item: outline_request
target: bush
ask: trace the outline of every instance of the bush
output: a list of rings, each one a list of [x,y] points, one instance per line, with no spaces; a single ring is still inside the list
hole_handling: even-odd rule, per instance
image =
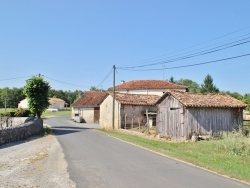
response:
[[[241,130],[233,133],[231,133],[226,137],[225,137],[221,140],[216,141],[215,147],[219,150],[232,155],[239,156],[250,157],[250,138],[245,136],[246,132],[245,133]],[[249,135],[249,132],[248,133]]]
[[[51,128],[47,126],[43,126],[43,127],[40,133],[43,137],[44,136],[52,133],[52,132]]]
[[[31,112],[30,110],[26,109],[19,108],[15,110],[17,111],[14,112],[15,114],[14,113],[15,117],[34,117],[34,116]]]

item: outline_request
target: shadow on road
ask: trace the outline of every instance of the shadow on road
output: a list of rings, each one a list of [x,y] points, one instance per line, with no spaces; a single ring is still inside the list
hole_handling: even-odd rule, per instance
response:
[[[70,134],[83,131],[86,130],[91,129],[93,128],[78,127],[73,127],[69,126],[71,127],[61,126],[63,127],[53,127],[52,130],[54,134],[58,136],[63,135]]]

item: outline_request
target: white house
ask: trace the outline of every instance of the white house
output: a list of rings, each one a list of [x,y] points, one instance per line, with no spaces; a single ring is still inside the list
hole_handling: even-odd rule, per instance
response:
[[[64,109],[65,105],[65,101],[59,98],[49,98],[50,107],[49,105],[48,109],[55,109],[60,110]],[[24,108],[22,109],[28,108],[28,103],[27,99],[23,99],[23,100],[19,102],[18,107],[19,108]]]

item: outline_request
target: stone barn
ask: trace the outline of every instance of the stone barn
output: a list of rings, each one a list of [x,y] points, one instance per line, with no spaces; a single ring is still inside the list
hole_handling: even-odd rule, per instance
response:
[[[147,122],[145,113],[147,109],[149,113],[150,112],[156,112],[157,108],[156,108],[155,104],[160,97],[161,96],[153,95],[131,94],[120,93],[116,93],[115,96],[115,119],[114,128],[117,129],[124,128],[125,126],[125,115],[126,117],[126,124],[131,125],[133,120],[134,125],[135,123],[136,125],[139,120],[142,126]],[[101,102],[100,109],[100,126],[103,128],[112,129],[112,125],[113,99],[113,94],[110,93],[102,103]]]
[[[108,94],[109,93],[104,92],[94,91],[89,91],[87,92],[86,92],[76,101],[71,105],[72,109],[71,118],[75,120],[76,118],[80,120],[77,121],[88,123],[99,123],[100,113],[100,103],[105,99]]]
[[[157,131],[160,137],[166,137],[172,140],[179,141],[184,141],[190,139],[193,134],[198,135],[206,137],[215,136],[220,136],[228,133],[242,126],[243,120],[243,109],[247,106],[244,103],[226,94],[197,94],[170,90],[162,96],[157,103],[158,108],[157,113]]]

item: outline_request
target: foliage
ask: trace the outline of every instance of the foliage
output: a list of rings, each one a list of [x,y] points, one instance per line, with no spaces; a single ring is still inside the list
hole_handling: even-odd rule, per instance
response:
[[[43,78],[39,77],[32,77],[32,78],[26,81],[26,85],[24,88],[24,94],[26,95],[28,102],[29,109],[30,109],[32,113],[36,114],[38,118],[40,118],[42,113],[48,108],[49,104],[48,100],[48,96],[49,88],[50,88],[49,83],[43,80]]]
[[[216,147],[219,151],[222,151],[231,155],[237,156],[241,156],[250,157],[250,138],[247,136],[249,136],[247,132],[244,132],[241,130],[233,133],[231,133],[227,136],[223,138],[220,142],[217,142]]]
[[[19,102],[25,98],[25,95],[23,93],[23,88],[15,88],[15,87],[11,89],[12,88],[8,88],[4,87],[6,88],[0,89],[0,108],[4,108],[5,106],[5,98],[6,100],[6,104],[7,108],[16,108]],[[7,98],[6,96],[7,94]]]
[[[41,129],[40,135],[45,136],[52,133],[52,132],[51,128],[47,126],[43,126],[42,131]]]
[[[200,88],[199,84],[189,79],[181,79],[177,81],[174,83],[186,86],[188,86],[189,91],[193,93],[200,93]]]
[[[213,77],[212,79],[211,75],[208,74],[205,78],[203,82],[203,84],[201,84],[201,93],[219,93],[219,89],[213,84]]]
[[[93,86],[91,86],[90,89],[90,91],[105,91],[102,89],[98,89],[97,87]]]
[[[172,75],[169,80],[169,82],[174,83],[175,83],[174,77]]]
[[[15,115],[14,113],[15,117],[30,117],[35,115],[33,114],[32,114],[30,110],[21,108],[17,108],[15,111]]]
[[[196,82],[189,79],[182,79],[182,78],[178,80],[174,80],[174,78],[172,75],[169,80],[172,84],[173,83],[186,86],[188,87],[189,92],[196,93],[200,93],[201,87],[200,89],[200,85]]]

